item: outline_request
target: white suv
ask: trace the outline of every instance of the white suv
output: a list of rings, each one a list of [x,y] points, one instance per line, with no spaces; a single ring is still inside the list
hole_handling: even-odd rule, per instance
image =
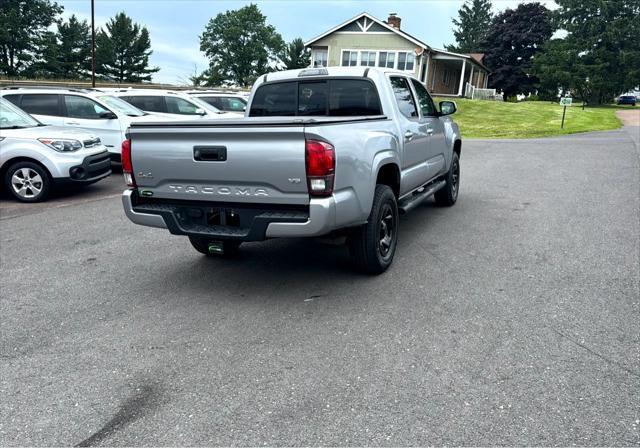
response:
[[[8,100],[43,123],[50,125],[83,128],[97,135],[108,149],[112,161],[120,162],[121,143],[125,138],[125,132],[131,123],[142,121],[166,121],[171,119],[164,117],[159,117],[144,112],[108,93],[95,90],[46,88],[16,88],[11,87],[0,90],[0,97]]]
[[[111,172],[110,158],[106,148],[96,135],[81,129],[77,129],[44,125],[8,101],[0,98],[0,175],[5,189],[21,202],[37,202],[46,199],[54,187],[67,185],[90,184],[108,176]]]
[[[227,113],[199,99],[180,92],[162,90],[142,89],[122,89],[122,90],[109,92],[112,94],[124,100],[143,111],[150,112],[181,119],[196,118],[214,119],[231,118],[236,118],[240,116],[244,116],[244,113]]]

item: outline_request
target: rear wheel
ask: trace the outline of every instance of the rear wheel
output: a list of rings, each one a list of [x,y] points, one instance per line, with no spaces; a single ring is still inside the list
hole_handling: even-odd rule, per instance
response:
[[[458,196],[460,179],[460,166],[458,153],[454,152],[453,155],[450,169],[446,176],[446,185],[434,194],[434,197],[437,205],[442,206],[451,206],[455,204]]]
[[[21,161],[10,166],[5,175],[5,186],[10,193],[18,200],[24,202],[37,202],[45,200],[49,195],[51,191],[51,181],[48,172],[41,166],[35,163],[26,161]]]
[[[391,188],[386,185],[376,185],[373,205],[367,223],[354,231],[349,240],[350,250],[354,266],[357,270],[369,274],[379,274],[383,272],[391,265],[397,245],[398,225],[398,210],[395,196]]]
[[[213,257],[229,257],[237,254],[241,242],[235,241],[218,241],[205,238],[188,236],[193,247],[199,252],[205,255]]]

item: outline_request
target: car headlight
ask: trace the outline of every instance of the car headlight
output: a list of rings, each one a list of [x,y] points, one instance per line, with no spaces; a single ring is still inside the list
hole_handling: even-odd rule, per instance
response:
[[[81,142],[77,140],[67,139],[60,139],[40,138],[39,141],[49,147],[57,151],[62,152],[71,152],[76,151],[83,148],[83,146]]]

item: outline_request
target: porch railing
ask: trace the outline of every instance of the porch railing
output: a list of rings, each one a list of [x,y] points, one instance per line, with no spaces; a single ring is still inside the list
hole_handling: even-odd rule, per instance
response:
[[[493,100],[502,99],[502,97],[496,94],[496,89],[488,89],[478,88],[467,82],[465,86],[465,92],[464,97],[472,99],[489,100]]]

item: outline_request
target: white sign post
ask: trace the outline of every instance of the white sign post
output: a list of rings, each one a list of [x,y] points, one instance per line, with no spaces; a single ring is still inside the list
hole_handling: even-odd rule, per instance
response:
[[[563,114],[562,118],[561,129],[565,128],[564,127],[564,124],[566,112],[566,108],[571,106],[572,104],[572,98],[570,97],[564,97],[560,98],[560,105],[563,106]]]

